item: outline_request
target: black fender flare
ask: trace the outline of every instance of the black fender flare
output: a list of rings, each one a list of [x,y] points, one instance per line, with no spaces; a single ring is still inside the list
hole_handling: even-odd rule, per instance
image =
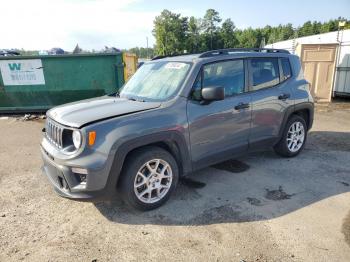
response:
[[[184,135],[177,131],[169,130],[167,131],[162,131],[160,132],[133,138],[126,141],[121,142],[117,142],[112,146],[112,151],[115,151],[114,156],[114,160],[110,172],[108,180],[108,184],[117,185],[118,180],[120,176],[123,166],[126,157],[131,151],[141,147],[156,143],[163,143],[167,145],[171,150],[180,166],[179,167],[181,171],[181,176],[192,172],[192,165],[190,153]]]
[[[308,130],[311,129],[313,123],[314,109],[314,104],[311,102],[303,102],[287,108],[284,114],[281,127],[279,133],[279,137],[281,137],[284,130],[284,128],[287,123],[287,122],[291,115],[299,111],[307,109],[309,113],[309,121]]]

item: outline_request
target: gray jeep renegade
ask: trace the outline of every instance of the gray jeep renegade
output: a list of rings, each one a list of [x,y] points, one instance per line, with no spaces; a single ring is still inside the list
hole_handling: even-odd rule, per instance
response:
[[[233,158],[251,151],[273,148],[280,156],[293,157],[300,153],[306,143],[307,133],[313,122],[313,100],[309,91],[309,85],[304,78],[299,58],[285,50],[269,49],[225,49],[206,52],[201,54],[157,58],[144,64],[124,86],[118,93],[72,103],[56,107],[48,111],[45,132],[41,145],[41,150],[44,163],[43,171],[59,195],[78,200],[99,201],[109,199],[117,192],[132,207],[142,210],[149,210],[160,206],[168,199],[175,188],[180,177],[202,168]]]

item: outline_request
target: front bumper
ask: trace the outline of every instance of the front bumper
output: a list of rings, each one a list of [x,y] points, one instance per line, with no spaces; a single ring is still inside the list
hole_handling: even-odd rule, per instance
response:
[[[84,201],[95,202],[99,201],[108,200],[112,198],[116,191],[116,187],[108,186],[108,182],[103,188],[97,190],[93,190],[90,186],[82,185],[77,177],[77,174],[73,173],[71,167],[59,164],[55,162],[53,156],[48,153],[41,145],[41,153],[43,161],[42,172],[48,179],[50,183],[58,194],[63,197],[75,200]],[[110,175],[102,171],[91,172],[88,177],[90,184],[93,184],[94,180]]]

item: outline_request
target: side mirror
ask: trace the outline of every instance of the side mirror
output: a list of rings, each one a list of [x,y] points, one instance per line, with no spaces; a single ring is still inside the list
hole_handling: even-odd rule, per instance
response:
[[[224,87],[218,86],[213,86],[209,87],[203,87],[201,93],[203,100],[209,101],[213,101],[224,100],[225,96],[225,91]]]

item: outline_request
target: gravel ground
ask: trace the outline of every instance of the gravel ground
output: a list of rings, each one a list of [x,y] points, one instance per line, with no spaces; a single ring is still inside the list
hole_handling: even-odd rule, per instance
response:
[[[280,158],[271,152],[254,154],[197,172],[181,183],[168,203],[157,210],[145,213],[129,210],[118,200],[107,203],[92,204],[72,201],[61,198],[56,195],[40,171],[41,162],[39,148],[43,120],[28,121],[0,118],[0,261],[160,261],[350,261],[350,104],[339,103],[331,106],[321,104],[317,109],[314,126],[305,149],[298,157],[291,159]]]

